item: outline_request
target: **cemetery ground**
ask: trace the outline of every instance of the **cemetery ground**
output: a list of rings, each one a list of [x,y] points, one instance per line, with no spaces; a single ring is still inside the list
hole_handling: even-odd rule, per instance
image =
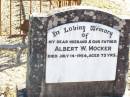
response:
[[[22,97],[26,97],[25,92],[26,83],[26,79],[27,57],[27,49],[24,49],[20,57],[21,62],[19,63],[21,64],[17,64],[16,60],[17,56],[17,51],[19,48],[17,49],[10,50],[6,49],[0,49],[0,97],[18,97],[16,96]],[[113,8],[112,12],[118,15],[121,13],[123,14],[121,15],[126,15],[130,16],[130,12],[128,9],[129,13],[125,10],[122,8],[127,6],[124,6],[126,5],[121,3],[119,7],[119,3],[121,2],[117,3],[111,2],[111,6],[108,6],[107,3],[100,3],[98,6],[94,1],[96,0],[87,0],[90,2],[84,3],[82,4],[85,5],[94,6],[98,7],[103,8],[106,10],[111,10],[109,9]],[[15,38],[9,39],[6,37],[0,36],[0,45],[3,45],[8,44],[6,45],[13,44],[22,43],[21,40],[21,38]],[[123,97],[130,97],[130,71],[129,69],[128,73],[126,81],[127,81],[126,96]],[[7,96],[2,96],[4,95],[9,95]],[[130,54],[129,52],[129,56],[130,58]],[[86,2],[85,0],[82,1]],[[113,1],[115,0],[111,0]]]

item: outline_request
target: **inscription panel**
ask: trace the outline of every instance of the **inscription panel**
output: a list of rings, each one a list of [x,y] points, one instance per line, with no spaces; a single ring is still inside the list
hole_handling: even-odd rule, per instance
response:
[[[96,23],[84,22],[78,22],[74,23],[70,23],[66,24],[53,28],[48,31],[47,40],[47,53],[46,60],[47,58],[46,65],[46,83],[53,83],[72,82],[76,82],[97,81],[111,81],[115,80],[117,63],[118,50],[119,40],[119,31],[104,25]]]

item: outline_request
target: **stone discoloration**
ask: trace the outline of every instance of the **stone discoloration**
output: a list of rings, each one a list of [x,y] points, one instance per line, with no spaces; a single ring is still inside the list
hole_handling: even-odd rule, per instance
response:
[[[56,14],[46,17],[31,17],[30,22],[29,44],[29,52],[28,77],[27,86],[28,92],[28,96],[31,97],[81,97],[79,96],[85,97],[104,96],[122,96],[124,92],[125,88],[125,73],[127,72],[128,64],[127,65],[128,59],[128,26],[129,22],[125,20],[122,20],[117,17],[107,13],[95,10],[79,9],[74,9],[76,10],[63,11],[65,12],[57,13]],[[46,44],[47,36],[47,30],[65,24],[69,23],[73,23],[74,22],[90,22],[99,23],[113,28],[119,31],[120,31],[120,36],[119,49],[118,56],[117,69],[116,80],[111,82],[95,82],[77,83],[73,83],[53,84],[46,84],[45,82],[46,54],[47,42]]]

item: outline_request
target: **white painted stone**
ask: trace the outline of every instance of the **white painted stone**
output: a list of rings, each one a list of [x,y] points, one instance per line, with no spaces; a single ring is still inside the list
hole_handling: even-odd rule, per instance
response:
[[[108,81],[115,80],[116,71],[117,63],[118,50],[119,38],[119,32],[116,30],[107,26],[96,23],[84,22],[79,22],[75,23],[71,23],[59,26],[49,30],[48,32],[47,39],[47,47],[46,66],[46,83],[53,83],[72,82],[77,82],[96,81]],[[89,27],[94,26],[104,29],[112,33],[107,33],[97,30],[99,31],[91,31]],[[103,50],[92,50],[88,48],[92,46],[99,47],[109,47],[109,49]],[[70,43],[71,40],[82,41],[87,41],[87,43]],[[109,40],[114,40],[117,42],[113,43],[103,43],[102,40],[106,40],[111,41]],[[68,47],[68,50],[60,51],[60,49],[56,49],[56,47],[62,48],[64,47]],[[72,29],[73,27],[77,27],[77,30],[73,30],[66,32],[65,33],[65,29]],[[78,54],[86,54],[87,57],[78,57]],[[59,40],[66,40],[66,43],[60,43],[56,42]],[[47,57],[50,55],[56,55],[57,57],[58,58],[53,58]],[[89,40],[94,42],[94,40],[101,42],[99,43],[89,43]],[[84,46],[88,49],[84,50],[81,50],[81,46]],[[63,54],[69,56],[64,58],[63,57],[59,57]],[[93,57],[89,56],[94,53],[97,56]],[[109,56],[109,54],[113,54],[116,56]],[[54,32],[58,33],[54,36]],[[52,43],[48,42],[51,41]],[[73,47],[72,48],[72,49],[69,48]],[[71,56],[74,55],[74,57]],[[86,37],[83,36],[88,36]]]

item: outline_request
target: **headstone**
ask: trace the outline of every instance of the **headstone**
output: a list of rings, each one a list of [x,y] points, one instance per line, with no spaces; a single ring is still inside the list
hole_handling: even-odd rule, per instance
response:
[[[110,96],[114,97],[121,96],[124,94],[126,82],[125,83],[127,68],[128,70],[128,33],[129,29],[128,27],[130,23],[127,20],[121,19],[115,16],[105,12],[97,10],[89,10],[85,8],[77,7],[70,10],[66,10],[48,15],[47,16],[43,15],[32,15],[30,19],[29,47],[29,54],[28,58],[29,60],[28,64],[27,79],[27,85],[28,97],[85,97],[106,96]]]

